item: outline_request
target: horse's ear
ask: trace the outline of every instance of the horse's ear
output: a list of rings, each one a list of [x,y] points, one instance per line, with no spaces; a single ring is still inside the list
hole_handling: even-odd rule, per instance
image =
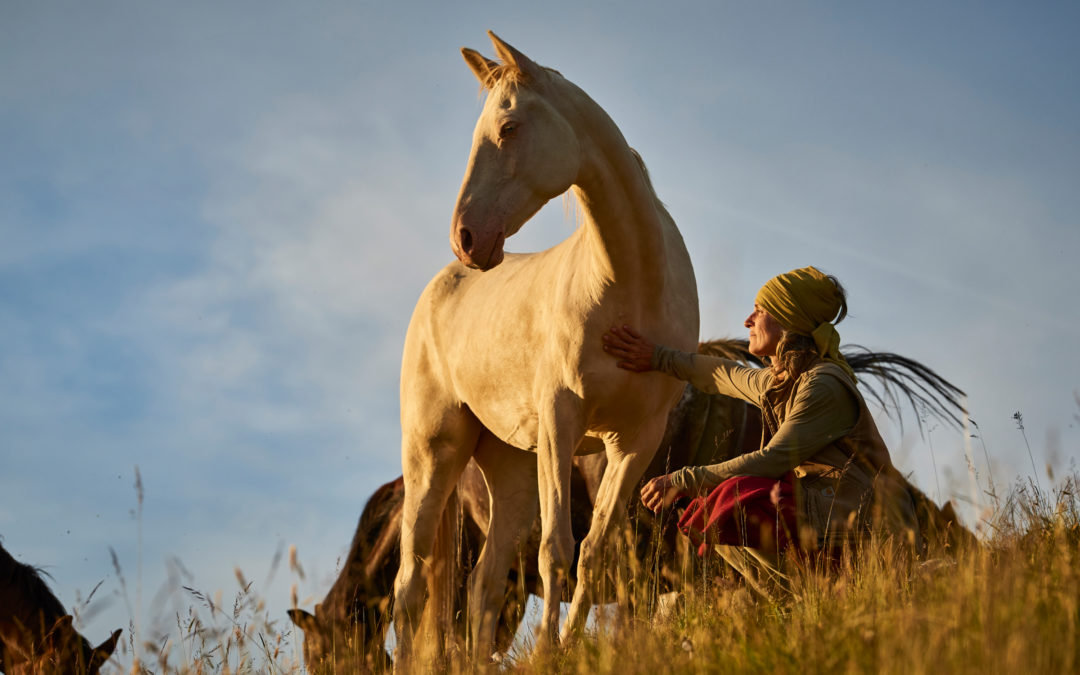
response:
[[[511,65],[525,75],[530,79],[536,79],[543,73],[543,69],[537,64],[522,53],[501,39],[491,31],[487,32],[495,48],[497,54],[507,65]]]
[[[116,629],[111,636],[96,647],[94,649],[90,659],[89,672],[93,673],[98,671],[103,664],[109,659],[115,649],[123,629]]]
[[[314,615],[302,609],[289,609],[287,613],[291,621],[305,632],[315,629],[318,625],[318,621]]]
[[[74,632],[72,615],[64,615],[59,617],[46,635],[51,635],[63,631],[67,631]]]
[[[474,50],[463,47],[461,51],[464,59],[476,77],[485,88],[490,86],[493,69],[499,65]]]

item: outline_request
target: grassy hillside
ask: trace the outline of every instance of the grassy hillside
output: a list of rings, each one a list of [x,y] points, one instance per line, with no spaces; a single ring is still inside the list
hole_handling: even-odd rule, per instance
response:
[[[685,577],[683,591],[662,616],[655,612],[656,602],[631,582],[621,591],[641,596],[631,615],[602,617],[576,642],[550,654],[532,655],[528,641],[503,658],[498,670],[523,673],[692,673],[696,672],[799,673],[876,672],[911,673],[1080,673],[1080,482],[1074,474],[1047,493],[1028,483],[1017,483],[984,524],[985,534],[977,545],[940,550],[927,560],[904,562],[883,546],[872,543],[829,572],[791,565],[793,594],[770,600],[753,592],[717,560],[706,572]],[[299,632],[283,617],[271,617],[238,571],[242,591],[229,602],[187,589],[193,603],[186,616],[175,616],[175,638],[158,644],[126,645],[119,659],[131,663],[133,653],[140,655],[129,673],[302,673]],[[452,657],[437,668],[449,672],[474,672],[474,665]],[[631,580],[641,573],[624,564],[622,578]],[[355,665],[344,664],[333,672],[357,672]]]

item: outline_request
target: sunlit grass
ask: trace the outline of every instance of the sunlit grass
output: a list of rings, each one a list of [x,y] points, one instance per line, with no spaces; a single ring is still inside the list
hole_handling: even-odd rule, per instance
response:
[[[1080,672],[1080,481],[1074,473],[1046,492],[1033,481],[1017,481],[981,529],[984,534],[979,544],[928,560],[906,561],[875,541],[828,572],[791,564],[793,594],[773,601],[755,595],[718,562],[704,572],[685,576],[678,602],[666,615],[658,615],[648,584],[634,583],[645,575],[635,559],[620,565],[620,594],[636,600],[632,612],[604,612],[578,640],[546,654],[530,654],[530,639],[502,659],[497,669],[522,673],[571,673],[746,672],[1063,673]],[[238,592],[228,599],[184,586],[189,609],[170,618],[168,638],[160,627],[166,617],[150,617],[156,630],[130,630],[129,635],[159,634],[158,641],[128,639],[119,660],[132,665],[121,671],[114,660],[103,672],[158,673],[302,673],[299,631],[284,617],[270,616],[263,601],[238,569]],[[437,667],[446,672],[477,671],[456,652]],[[329,672],[359,672],[347,663]]]
[[[795,569],[792,598],[772,602],[755,596],[725,575],[689,587],[682,609],[663,621],[642,615],[622,624],[619,630],[597,630],[564,653],[518,660],[514,665],[517,672],[642,673],[665,672],[890,672],[1071,673],[1080,668],[1080,508],[1075,475],[1049,496],[1031,485],[1017,484],[996,522],[995,534],[979,546],[953,552],[946,558],[905,563],[873,543],[835,573]]]

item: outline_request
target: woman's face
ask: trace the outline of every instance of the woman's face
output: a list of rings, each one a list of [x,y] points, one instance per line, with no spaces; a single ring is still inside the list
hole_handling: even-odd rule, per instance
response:
[[[760,357],[775,357],[777,347],[783,334],[783,327],[763,309],[755,303],[754,310],[744,322],[744,326],[749,329],[749,350],[751,354]]]

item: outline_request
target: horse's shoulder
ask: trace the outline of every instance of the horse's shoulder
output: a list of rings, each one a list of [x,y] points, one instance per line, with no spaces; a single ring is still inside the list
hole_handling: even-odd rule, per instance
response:
[[[441,269],[430,281],[426,290],[426,294],[440,296],[452,295],[458,288],[467,283],[471,273],[475,273],[460,262],[453,261]]]

